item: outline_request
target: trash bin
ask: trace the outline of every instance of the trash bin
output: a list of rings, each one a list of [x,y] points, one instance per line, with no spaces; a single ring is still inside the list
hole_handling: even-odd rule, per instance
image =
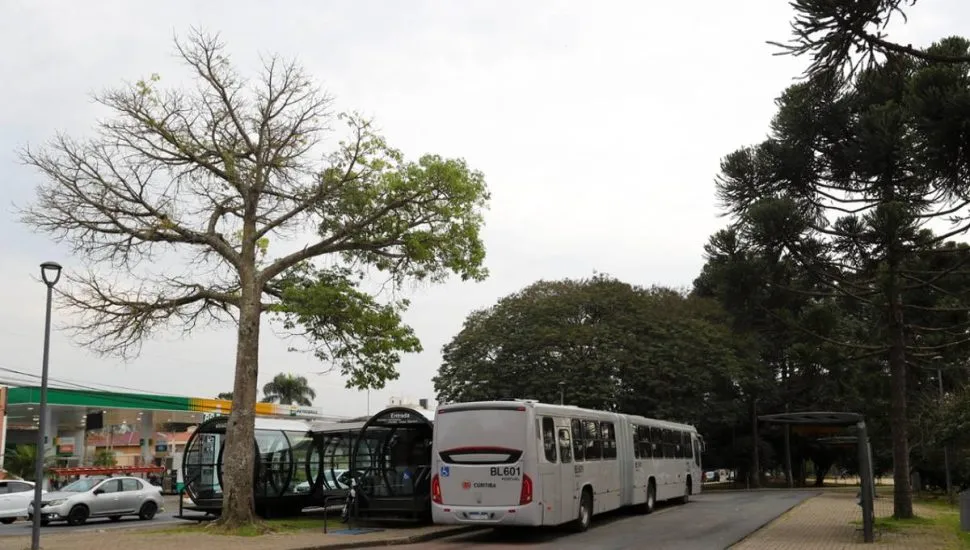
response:
[[[966,532],[970,532],[970,491],[966,491],[959,493],[959,500],[960,522],[961,531]]]

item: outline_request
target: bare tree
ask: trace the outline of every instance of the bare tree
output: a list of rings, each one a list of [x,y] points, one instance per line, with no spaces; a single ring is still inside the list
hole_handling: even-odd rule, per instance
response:
[[[484,249],[479,234],[488,194],[482,174],[469,169],[462,160],[428,155],[409,163],[358,116],[330,116],[331,101],[295,63],[266,58],[259,78],[252,85],[235,73],[218,38],[194,30],[187,40],[175,40],[178,52],[191,71],[197,86],[189,90],[159,90],[157,76],[95,96],[113,115],[98,124],[94,138],[78,140],[60,134],[42,149],[25,148],[22,159],[45,175],[35,202],[22,210],[24,222],[67,243],[90,265],[90,272],[70,275],[62,297],[79,314],[73,328],[83,343],[102,353],[136,356],[143,341],[159,329],[177,327],[189,332],[202,322],[234,322],[237,326],[236,364],[225,456],[223,526],[253,522],[254,410],[256,401],[261,314],[279,314],[291,330],[301,326],[317,345],[316,354],[353,378],[347,385],[378,386],[396,374],[397,353],[420,349],[419,343],[397,314],[407,303],[381,304],[355,286],[374,267],[398,285],[410,279],[438,281],[453,272],[465,279],[484,279]],[[334,119],[346,123],[351,136],[319,161],[316,152]],[[267,252],[270,239],[292,239],[309,230],[317,237],[275,258]],[[310,261],[323,255],[330,259],[319,268]],[[178,253],[167,265],[165,253]]]

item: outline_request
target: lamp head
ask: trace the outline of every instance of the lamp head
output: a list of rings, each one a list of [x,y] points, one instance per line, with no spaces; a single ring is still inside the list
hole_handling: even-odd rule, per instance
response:
[[[49,287],[53,287],[59,280],[61,274],[62,266],[56,262],[49,261],[41,264],[42,278],[45,284]]]

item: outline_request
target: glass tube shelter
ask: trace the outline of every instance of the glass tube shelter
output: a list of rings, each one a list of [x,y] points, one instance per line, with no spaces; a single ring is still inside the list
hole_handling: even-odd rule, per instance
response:
[[[405,407],[392,407],[378,413],[365,422],[356,439],[351,457],[351,476],[357,480],[357,501],[355,514],[361,518],[424,521],[430,518],[430,483],[431,451],[433,431],[433,412]]]
[[[346,496],[351,486],[351,478],[357,478],[357,515],[377,519],[428,519],[430,511],[430,472],[433,412],[394,406],[371,417],[335,422],[256,418],[255,427],[254,499],[257,514],[266,517],[299,514],[303,508],[328,504],[328,498]],[[202,422],[186,443],[182,467],[185,492],[194,504],[189,509],[215,514],[220,512],[223,499],[223,468],[228,417],[220,416]]]
[[[346,491],[348,487],[337,480],[341,453],[349,459],[351,441],[364,423],[331,423],[325,426],[298,420],[261,419],[256,419],[254,443],[256,450],[256,461],[254,471],[254,496],[257,514],[265,517],[297,514],[305,507],[322,503],[325,497],[335,492]],[[228,417],[221,416],[204,421],[188,440],[183,458],[183,476],[186,494],[190,497],[196,510],[217,513],[221,510],[223,495],[223,460]]]

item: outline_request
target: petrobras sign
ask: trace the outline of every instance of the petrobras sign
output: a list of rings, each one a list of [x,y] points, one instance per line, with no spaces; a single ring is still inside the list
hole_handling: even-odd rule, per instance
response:
[[[323,415],[321,410],[313,407],[309,407],[293,405],[289,405],[288,416],[295,417],[321,417]]]

